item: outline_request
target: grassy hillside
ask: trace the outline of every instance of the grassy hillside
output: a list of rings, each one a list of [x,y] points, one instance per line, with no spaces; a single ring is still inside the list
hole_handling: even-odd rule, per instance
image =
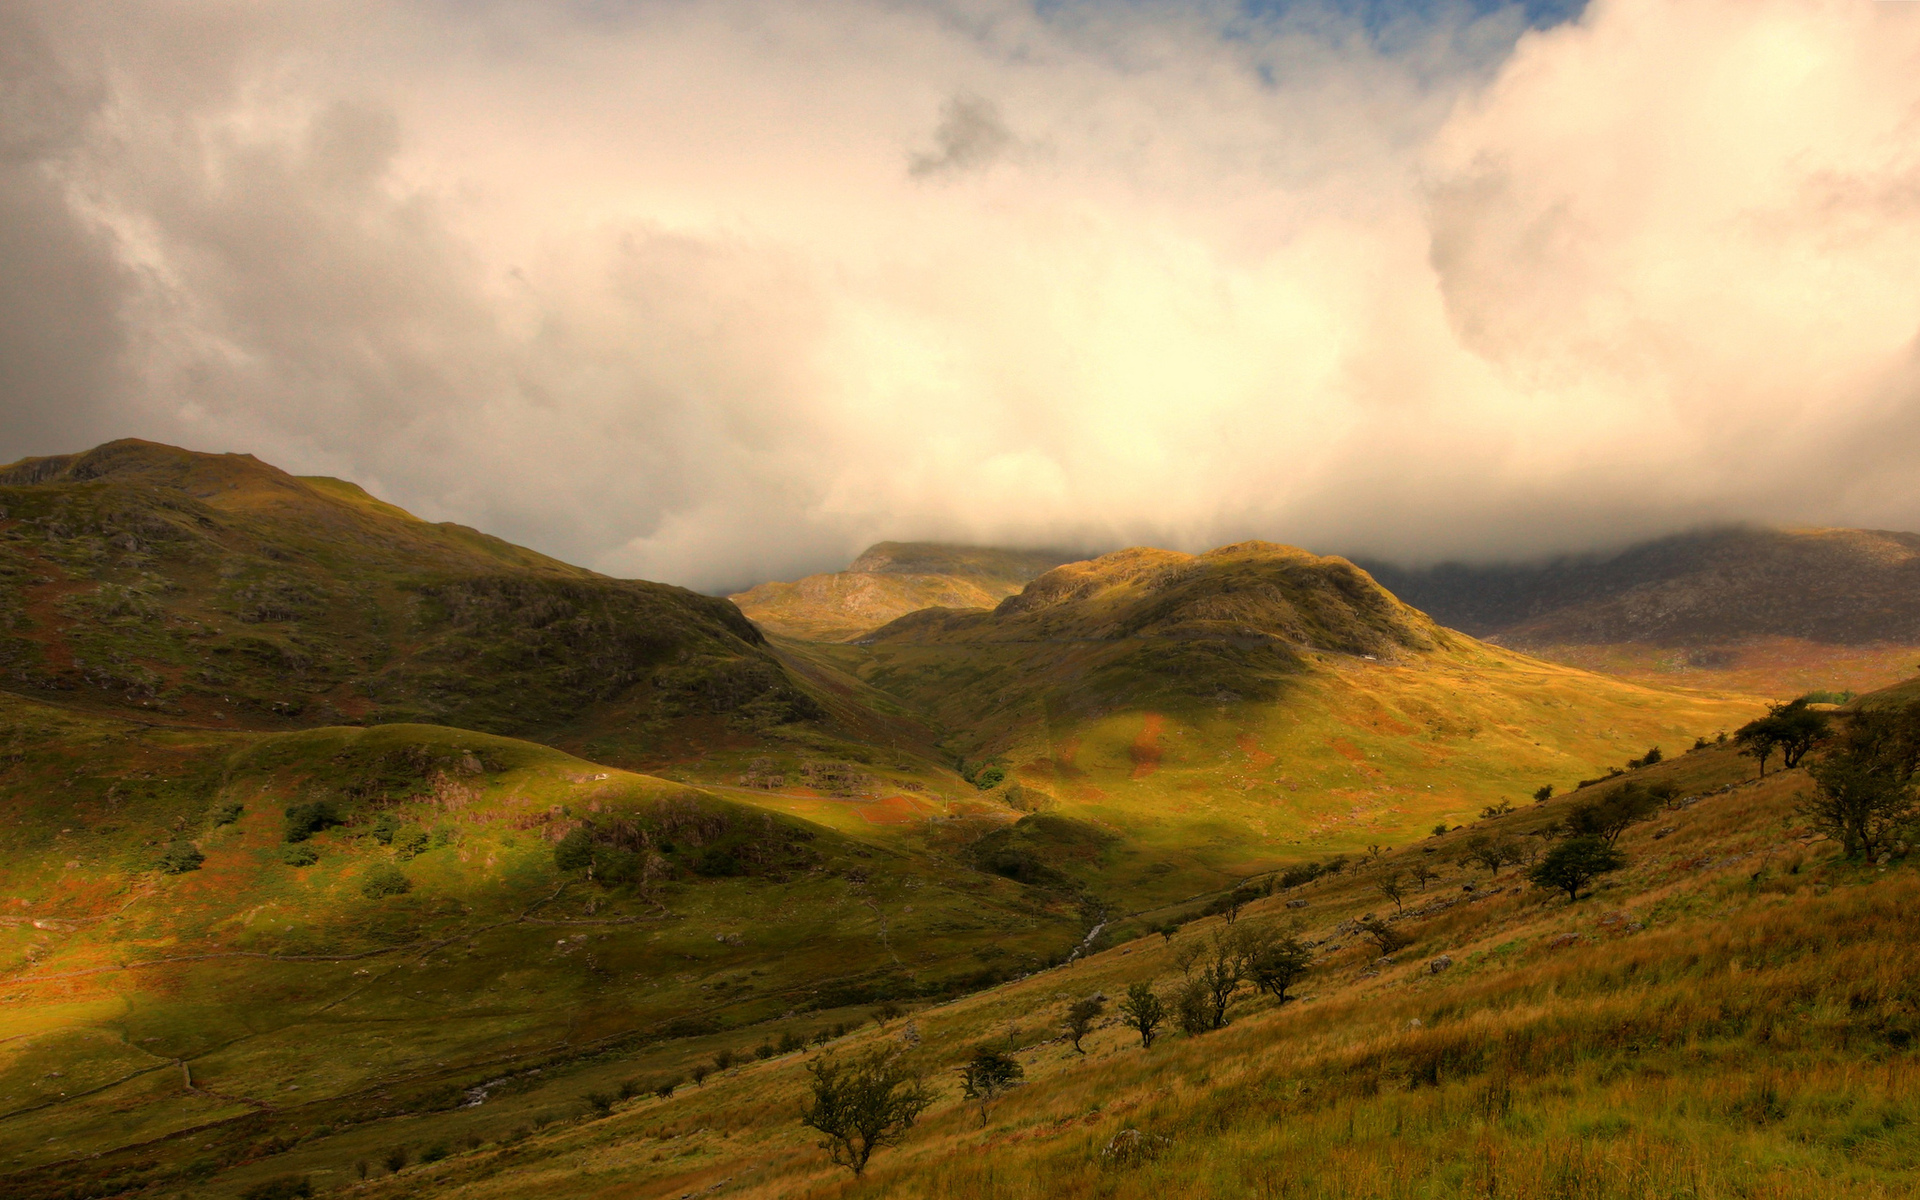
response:
[[[789,654],[826,660],[918,711],[947,735],[947,747],[978,779],[989,766],[1005,774],[993,793],[1015,805],[1093,822],[1127,836],[1132,857],[1118,856],[1104,884],[1117,904],[1214,886],[1285,860],[1423,837],[1438,821],[1458,822],[1501,800],[1520,801],[1544,783],[1564,788],[1662,744],[1670,752],[1751,718],[1757,699],[1643,687],[1544,662],[1452,633],[1390,596],[1350,563],[1254,542],[1195,557],[1156,550],[1131,550],[1051,572],[993,610],[931,610],[902,618],[856,646],[788,647]]]
[[[355,1194],[381,1196],[822,1197],[1508,1197],[1517,1200],[1667,1196],[1805,1198],[1910,1196],[1920,1184],[1919,960],[1905,926],[1920,889],[1911,865],[1875,870],[1836,860],[1793,814],[1798,771],[1751,782],[1749,763],[1718,747],[1682,756],[1635,777],[1675,784],[1675,799],[1620,840],[1630,864],[1577,903],[1462,861],[1458,832],[1254,903],[1239,925],[1293,928],[1317,951],[1311,973],[1286,1005],[1242,995],[1217,1033],[1165,1033],[1150,1051],[1109,1018],[1075,1052],[1059,1034],[1068,1002],[1147,981],[1166,991],[1182,978],[1181,951],[1222,931],[1217,916],[934,1008],[834,1044],[836,1058],[884,1047],[902,1055],[930,1081],[938,1099],[899,1148],[881,1150],[863,1182],[830,1164],[794,1117],[807,1092],[803,1052],[738,1067],[667,1097],[638,1096],[601,1115],[578,1101],[554,1124],[486,1138],[431,1164],[374,1170]],[[355,1182],[352,1145],[318,1140],[219,1177],[205,1195],[234,1195],[244,1184],[291,1173],[327,1189]],[[956,1067],[983,1043],[1014,1055],[1026,1078],[983,1116],[956,1086]],[[1418,862],[1439,873],[1397,913],[1372,881]],[[1577,795],[1496,819],[1482,828],[1516,835],[1566,816]],[[1363,913],[1381,914],[1412,943],[1387,959],[1353,928]],[[417,1145],[477,1118],[449,1116],[382,1132]]]
[[[911,612],[925,608],[990,606],[1019,591],[1027,582],[1072,557],[1061,553],[922,543],[881,542],[867,549],[846,571],[812,576],[793,582],[768,582],[730,597],[748,617],[768,631],[789,638],[819,641],[849,641]]]
[[[1818,689],[1866,691],[1911,675],[1920,646],[1920,535],[1876,530],[1735,528],[1664,538],[1613,554],[1568,558],[1531,566],[1445,564],[1417,571],[1368,562],[1373,575],[1399,596],[1448,626],[1569,664],[1646,680],[1783,695]]]
[[[807,814],[602,768],[531,743],[418,724],[247,735],[145,726],[1,700],[0,831],[0,1176],[136,1143],[172,1171],[206,1171],[313,1132],[446,1109],[489,1080],[618,1046],[624,1056],[737,1044],[863,1018],[845,1007],[975,986],[1062,957],[1082,938],[1086,919],[1072,900],[972,870],[847,801]],[[33,1189],[0,1181],[5,1195],[61,1194]]]
[[[653,583],[608,579],[454,524],[428,524],[339,480],[298,479],[243,455],[209,455],[127,440],[80,455],[28,460],[0,470],[0,684],[22,695],[212,727],[261,729],[348,722],[428,721],[558,742],[613,741],[631,757],[668,755],[691,740],[748,744],[770,728],[827,719],[827,709],[785,673],[756,628],[727,601]]]

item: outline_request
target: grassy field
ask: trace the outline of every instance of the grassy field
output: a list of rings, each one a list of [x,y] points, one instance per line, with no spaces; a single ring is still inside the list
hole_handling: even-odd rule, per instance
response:
[[[1182,944],[1211,935],[1220,917],[1109,949],[1088,959],[867,1029],[832,1052],[892,1045],[928,1075],[941,1097],[901,1148],[881,1151],[864,1181],[830,1165],[795,1118],[806,1080],[801,1053],[736,1068],[664,1100],[649,1096],[390,1175],[377,1168],[365,1184],[320,1154],[250,1167],[249,1179],[296,1166],[370,1197],[649,1196],[1130,1197],[1900,1197],[1920,1186],[1920,1070],[1912,1052],[1920,1015],[1920,957],[1909,934],[1920,881],[1908,865],[1878,871],[1839,861],[1802,827],[1791,806],[1806,779],[1794,771],[1751,782],[1749,763],[1718,747],[1646,771],[1679,785],[1678,801],[1622,838],[1631,865],[1576,904],[1456,861],[1459,833],[1387,854],[1373,871],[1424,858],[1441,872],[1394,923],[1415,941],[1386,963],[1347,924],[1361,913],[1393,910],[1357,870],[1257,903],[1240,921],[1297,923],[1321,955],[1295,1003],[1241,1002],[1227,1030],[1190,1037],[1174,1033],[1144,1052],[1131,1032],[1109,1023],[1076,1054],[1057,1034],[1068,1001],[1141,981],[1173,982]],[[953,1083],[956,1065],[982,1042],[1013,1051],[1026,1080],[982,1118]],[[1515,832],[1565,815],[1559,800],[1490,822]],[[1105,1152],[1132,1129],[1150,1151],[1130,1158]]]

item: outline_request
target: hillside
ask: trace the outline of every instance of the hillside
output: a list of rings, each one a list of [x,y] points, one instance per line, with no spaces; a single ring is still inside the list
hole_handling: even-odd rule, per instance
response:
[[[0,686],[19,694],[109,712],[223,728],[265,729],[348,722],[427,721],[578,745],[600,738],[631,759],[670,756],[678,745],[736,740],[785,724],[822,720],[830,714],[771,654],[761,633],[725,600],[649,582],[609,579],[461,526],[427,523],[340,480],[296,478],[246,455],[211,455],[129,440],[78,455],[26,460],[0,469]]]
[[[1493,802],[1524,799],[1543,783],[1565,788],[1659,744],[1671,751],[1744,721],[1759,709],[1756,699],[1645,687],[1540,661],[1445,630],[1385,591],[1351,563],[1265,543],[1246,543],[1197,556],[1138,548],[1055,569],[992,609],[928,610],[902,618],[856,644],[789,651],[828,662],[898,700],[943,733],[956,763],[1013,805],[1089,821],[1123,833],[1139,853],[1110,874],[1106,885],[1130,896],[1157,895],[1155,882],[1218,881],[1292,858],[1420,837],[1438,820],[1460,821]]]
[[[1535,565],[1443,565],[1412,571],[1373,561],[1364,565],[1385,587],[1449,627],[1563,662],[1629,676],[1784,694],[1816,689],[1869,691],[1910,675],[1920,643],[1920,535],[1873,530],[1732,528],[1668,537],[1608,555],[1572,557]]]
[[[194,1194],[229,1198],[273,1178],[306,1179],[321,1193],[490,1200],[531,1195],[964,1198],[987,1197],[1396,1197],[1626,1200],[1669,1195],[1882,1200],[1920,1188],[1920,1070],[1915,1057],[1920,961],[1903,924],[1920,891],[1910,864],[1879,871],[1838,860],[1793,815],[1800,772],[1774,772],[1761,784],[1729,746],[1682,755],[1633,778],[1675,788],[1668,806],[1621,836],[1628,865],[1576,902],[1465,860],[1468,833],[1520,836],[1563,819],[1590,792],[1527,808],[1255,900],[1234,928],[1292,931],[1312,947],[1314,961],[1286,1004],[1241,988],[1217,1032],[1164,1031],[1150,1050],[1114,1019],[1112,1004],[1135,982],[1169,993],[1211,960],[1185,957],[1230,932],[1221,916],[1189,921],[1168,939],[1151,932],[1066,966],[909,1014],[819,1047],[729,1066],[694,1087],[686,1073],[715,1049],[643,1061],[580,1061],[474,1107],[318,1130],[210,1177]],[[898,1054],[932,1086],[934,1103],[898,1147],[883,1148],[860,1183],[832,1164],[796,1119],[816,1056],[846,1061],[871,1050]],[[1024,1077],[986,1110],[962,1096],[956,1070],[981,1045],[1012,1055]],[[136,1155],[122,1154],[8,1180],[24,1196],[135,1171]],[[1077,1054],[1060,1032],[1068,1004],[1104,996],[1105,1011]],[[181,1140],[141,1151],[155,1180],[202,1149]],[[1437,876],[1393,905],[1374,885],[1419,865]],[[1410,943],[1387,957],[1355,928],[1370,913]],[[636,1094],[598,1107],[585,1097],[637,1074]],[[679,1078],[669,1095],[647,1086]]]
[[[812,641],[844,641],[862,635],[908,613],[930,607],[987,607],[1019,591],[1028,581],[1072,557],[1061,553],[921,543],[881,542],[865,550],[846,571],[811,576],[795,582],[768,582],[730,597],[749,618],[772,634]]]
[[[156,728],[0,697],[0,894],[8,898],[0,923],[0,1195],[47,1195],[19,1175],[127,1145],[172,1187],[329,1130],[404,1124],[454,1107],[504,1075],[525,1091],[546,1069],[609,1051],[625,1058],[818,1030],[864,1019],[861,1004],[979,986],[1060,958],[1083,936],[1084,921],[1073,901],[970,869],[844,804],[799,818],[774,805],[603,768],[527,742],[421,724],[252,733]]]

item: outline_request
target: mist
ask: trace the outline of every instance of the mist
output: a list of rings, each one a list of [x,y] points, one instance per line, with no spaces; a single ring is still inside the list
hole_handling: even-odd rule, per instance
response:
[[[73,451],[122,435],[253,454],[298,473],[341,475],[431,520],[458,520],[606,572],[718,590],[835,567],[882,537],[1097,549],[1141,542],[1192,550],[1252,536],[1413,564],[1591,550],[1720,521],[1920,528],[1920,5],[1849,0],[1595,0],[1569,19],[1531,23],[1520,7],[1426,4],[1392,20],[1335,5],[700,0],[536,6],[456,0],[287,6],[0,1],[0,458]]]

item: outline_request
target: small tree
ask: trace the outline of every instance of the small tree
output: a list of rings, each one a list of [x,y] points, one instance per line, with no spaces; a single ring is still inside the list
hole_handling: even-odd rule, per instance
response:
[[[1780,730],[1770,718],[1760,718],[1743,726],[1735,732],[1734,741],[1740,748],[1740,755],[1754,758],[1759,763],[1759,778],[1764,778],[1766,761],[1780,744]]]
[[[1173,991],[1172,1008],[1174,1019],[1184,1033],[1194,1036],[1208,1031],[1216,1027],[1212,1024],[1212,1012],[1207,989],[1200,979],[1187,978]]]
[[[1536,803],[1545,803],[1551,799],[1555,790],[1554,785],[1547,784],[1533,791],[1532,796]]]
[[[1502,800],[1491,805],[1484,807],[1480,815],[1482,819],[1492,819],[1511,814],[1516,809],[1511,801]]]
[[[1104,1003],[1099,997],[1091,997],[1073,1003],[1068,1010],[1065,1022],[1065,1029],[1075,1051],[1084,1054],[1081,1044],[1082,1039],[1091,1031],[1095,1020],[1104,1010]]]
[[[1361,931],[1377,945],[1382,955],[1389,955],[1412,944],[1414,939],[1394,928],[1378,917],[1369,916],[1362,919],[1359,923]]]
[[[1157,931],[1163,938],[1163,944],[1168,944],[1179,931],[1179,926],[1171,922],[1160,924]]]
[[[696,1063],[689,1071],[689,1077],[696,1086],[703,1087],[704,1081],[712,1072],[711,1065],[704,1063]]]
[[[890,1000],[883,1002],[870,1011],[870,1016],[877,1025],[883,1027],[888,1023],[902,1015],[904,1010],[901,1005],[894,1001]]]
[[[1855,714],[1838,746],[1808,768],[1817,785],[1813,795],[1802,798],[1799,811],[1818,831],[1841,842],[1845,856],[1878,859],[1917,814],[1913,786],[1920,777],[1920,702],[1898,710],[1872,709]]]
[[[1570,903],[1578,900],[1580,891],[1599,875],[1618,870],[1626,864],[1626,857],[1607,842],[1597,837],[1582,836],[1569,839],[1556,846],[1529,873],[1529,878],[1537,885],[1568,892]]]
[[[1466,842],[1466,860],[1485,866],[1490,871],[1490,877],[1497,877],[1502,866],[1520,861],[1521,856],[1517,845],[1509,838],[1495,838],[1482,834],[1476,834]]]
[[[1431,836],[1438,837],[1446,834],[1451,830],[1446,822],[1443,821],[1435,825],[1431,832]]]
[[[397,1173],[408,1165],[410,1154],[407,1147],[401,1145],[390,1149],[381,1160],[390,1173]]]
[[[1419,887],[1424,892],[1429,884],[1438,877],[1438,873],[1432,866],[1422,859],[1414,862],[1409,872],[1412,879]]]
[[[1273,929],[1267,929],[1251,940],[1245,960],[1245,976],[1258,990],[1270,993],[1278,1003],[1286,1003],[1288,990],[1306,975],[1311,966],[1314,954],[1294,935],[1279,936]]]
[[[1671,785],[1664,784],[1648,787],[1635,783],[1628,783],[1613,789],[1595,801],[1588,801],[1574,807],[1567,819],[1567,830],[1575,836],[1596,837],[1610,845],[1615,844],[1625,829],[1657,811],[1663,802],[1674,794]]]
[[[1150,1049],[1157,1032],[1167,1017],[1166,1005],[1154,992],[1150,984],[1143,981],[1130,985],[1127,995],[1118,1005],[1123,1023],[1140,1034],[1143,1049]]]
[[[985,1128],[991,1102],[1015,1084],[1025,1073],[1016,1059],[982,1045],[960,1070],[964,1098],[979,1101],[981,1125]]]
[[[875,1053],[844,1063],[825,1056],[808,1064],[812,1095],[799,1117],[801,1123],[825,1136],[819,1147],[826,1150],[834,1163],[848,1168],[856,1178],[862,1175],[873,1153],[883,1145],[898,1144],[934,1099],[932,1093],[893,1056]]]
[[[1406,889],[1400,871],[1387,871],[1377,875],[1372,884],[1375,891],[1395,904],[1397,912],[1403,911],[1403,901]]]
[[[1234,995],[1245,980],[1246,940],[1228,931],[1218,931],[1209,939],[1208,958],[1195,978],[1204,993],[1207,1029],[1219,1029],[1226,1025],[1226,1012]]]

